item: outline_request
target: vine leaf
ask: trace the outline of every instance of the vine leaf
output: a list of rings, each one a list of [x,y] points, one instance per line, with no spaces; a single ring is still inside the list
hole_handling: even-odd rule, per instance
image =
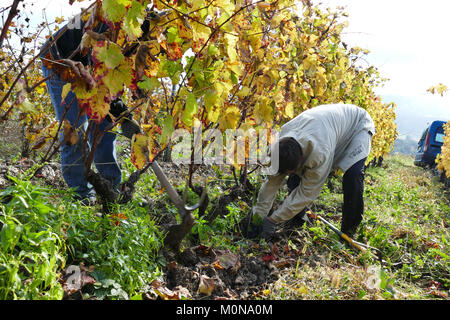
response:
[[[148,141],[148,137],[146,135],[142,134],[137,134],[133,136],[132,140],[131,153],[131,157],[130,159],[133,164],[137,169],[141,170],[145,165],[146,164],[149,157]]]
[[[130,87],[133,79],[131,71],[133,67],[133,59],[127,58],[120,64],[114,69],[107,72],[103,79],[104,82],[110,91],[111,95],[114,96],[118,95],[124,88],[124,86]]]
[[[162,41],[161,46],[166,45],[167,55],[169,60],[174,61],[175,61],[182,58],[183,53],[178,43],[176,42],[166,43],[163,42]]]
[[[99,86],[88,92],[83,92],[83,97],[80,98],[80,94],[76,93],[79,98],[78,100],[80,108],[86,111],[89,117],[98,123],[102,122],[104,118],[108,115],[110,108],[111,98],[109,90],[106,86]]]
[[[49,140],[54,138],[57,135],[58,131],[59,123],[56,119],[40,131],[38,136],[34,139],[34,143],[32,147],[32,150],[38,150],[42,148]]]
[[[99,61],[104,63],[108,69],[113,69],[119,66],[125,58],[121,51],[121,48],[116,44],[111,42],[103,41],[98,41],[93,51],[93,57]]]
[[[127,12],[127,7],[131,5],[132,1],[130,0],[103,0],[102,5],[102,11],[109,21],[114,22],[112,23],[120,22]]]
[[[63,123],[64,141],[67,144],[65,145],[69,145],[69,146],[77,144],[78,140],[79,140],[79,136],[76,130],[70,123],[67,119],[64,119]]]
[[[159,60],[151,53],[151,47],[147,45],[141,45],[138,50],[135,59],[135,68],[137,75],[138,79],[141,79],[145,75],[148,77],[155,77],[158,72],[160,64]]]
[[[18,86],[19,92],[17,95],[15,102],[16,107],[21,111],[25,113],[36,113],[37,111],[35,107],[29,100],[27,96],[27,94],[25,86],[25,81],[21,78],[18,82]]]
[[[70,83],[66,83],[63,87],[62,90],[61,97],[64,104],[64,101],[66,97],[71,90],[71,86],[72,87]]]
[[[182,122],[186,125],[190,127],[193,125],[193,120],[195,115],[198,111],[198,105],[194,94],[190,92],[187,95],[186,103],[184,112],[182,118]]]
[[[140,37],[141,37],[143,32],[141,28],[145,14],[145,7],[146,6],[134,0],[126,15],[124,19],[123,29],[126,33],[131,41],[135,40]]]
[[[169,141],[169,139],[170,139],[174,129],[174,121],[172,116],[170,115],[168,115],[165,119],[162,127],[162,131],[161,136],[159,142],[162,148],[166,148],[165,147]]]
[[[241,117],[241,112],[238,107],[234,106],[229,106],[224,112],[222,117],[219,118],[219,123],[221,127],[221,128],[228,129],[233,129],[237,128],[239,121]]]
[[[145,125],[145,124],[141,126],[143,130],[147,136],[147,141],[148,159],[151,163],[153,161],[158,152],[159,148],[157,143],[157,139],[160,139],[162,132],[161,128],[156,125],[152,124],[153,125]]]

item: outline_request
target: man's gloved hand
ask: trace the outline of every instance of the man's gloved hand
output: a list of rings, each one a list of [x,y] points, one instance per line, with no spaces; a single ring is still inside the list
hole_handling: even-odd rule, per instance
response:
[[[132,114],[128,113],[122,118],[120,122],[123,135],[129,139],[132,139],[133,135],[141,132],[140,127],[137,122],[132,119]],[[117,99],[110,103],[110,112],[114,117],[118,117],[127,111],[128,109],[121,99]],[[110,118],[108,120],[112,121]]]
[[[110,103],[110,113],[116,118],[120,116],[120,115],[128,110],[127,106],[125,105],[121,99],[118,98],[116,99]],[[131,114],[130,117],[132,117]]]
[[[129,139],[132,139],[133,135],[141,132],[140,127],[136,121],[135,120],[131,120],[125,119],[121,124],[122,134]]]

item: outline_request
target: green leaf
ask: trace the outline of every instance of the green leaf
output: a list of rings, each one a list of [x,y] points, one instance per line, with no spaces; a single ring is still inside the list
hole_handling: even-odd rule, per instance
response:
[[[102,5],[102,10],[104,15],[112,22],[120,22],[127,12],[127,7],[131,5],[132,1],[130,0],[103,0]]]
[[[22,226],[18,225],[16,225],[13,220],[12,222],[11,220],[5,223],[2,228],[0,232],[0,236],[2,248],[3,248],[2,252],[6,252],[10,249],[13,249],[20,238],[22,230]]]
[[[178,29],[175,27],[170,27],[167,31],[167,43],[178,42],[178,43],[182,43],[183,41],[183,39],[179,38],[178,35]]]
[[[129,299],[132,300],[143,300],[143,298],[142,294],[138,294],[133,296]]]
[[[219,55],[220,54],[220,50],[214,45],[210,45],[208,48],[208,55],[212,56],[214,57]]]
[[[162,60],[160,64],[162,70],[168,71],[167,72],[170,77],[172,77],[179,72],[183,72],[183,66],[181,62],[180,61],[176,61],[166,60],[163,62]]]
[[[208,90],[205,95],[204,98],[204,103],[207,110],[208,111],[219,101],[219,97],[216,90]]]
[[[189,92],[187,96],[185,108],[182,118],[183,123],[190,127],[192,126],[193,122],[194,115],[198,112],[198,107],[196,99],[194,94],[190,92]]]
[[[26,201],[22,196],[18,195],[17,196],[24,206],[24,207],[28,209],[29,207],[28,203]]]
[[[239,78],[235,73],[231,71],[230,73],[230,77],[233,83],[233,84],[237,84],[239,82]]]
[[[138,38],[142,35],[142,31],[141,26],[144,21],[145,9],[147,3],[146,1],[144,5],[137,1],[133,1],[131,8],[128,11],[124,20],[124,25],[123,27],[128,36],[129,36],[130,40],[134,40]]]
[[[172,134],[174,129],[173,122],[173,117],[170,115],[168,115],[164,121],[162,128],[162,131],[160,140],[160,144],[161,146],[165,146],[170,138]]]
[[[152,91],[160,86],[160,83],[157,78],[153,77],[150,78],[146,76],[143,76],[144,80],[143,81],[139,81],[138,84],[137,84],[140,89],[145,89],[151,91]]]
[[[358,294],[358,298],[361,299],[368,294],[363,290],[360,290]]]
[[[133,66],[133,62],[131,59],[127,59],[116,68],[109,71],[103,79],[104,82],[110,91],[111,95],[116,95],[123,90],[124,86],[130,86],[132,82],[132,74],[130,71]]]
[[[115,68],[121,64],[125,58],[121,51],[121,48],[117,44],[113,43],[107,43],[101,41],[97,42],[98,46],[94,48],[94,55],[97,59],[105,64],[107,68],[111,69]],[[105,43],[107,45],[101,45]]]

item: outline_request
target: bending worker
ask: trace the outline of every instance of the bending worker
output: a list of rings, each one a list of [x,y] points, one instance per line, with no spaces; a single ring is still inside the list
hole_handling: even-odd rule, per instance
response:
[[[278,147],[279,157],[278,170],[277,174],[268,176],[260,189],[256,204],[253,208],[253,215],[249,230],[248,237],[255,237],[260,235],[268,241],[275,235],[276,225],[289,220],[301,212],[314,200],[318,197],[331,171],[339,168],[344,172],[343,181],[344,202],[341,231],[349,236],[353,237],[362,219],[364,208],[363,194],[364,186],[365,162],[370,152],[371,142],[372,137],[375,133],[375,125],[367,111],[355,105],[341,104],[318,106],[303,112],[295,118],[282,126],[278,142],[272,146]],[[268,216],[277,193],[289,174],[288,185],[292,191],[277,210]]]

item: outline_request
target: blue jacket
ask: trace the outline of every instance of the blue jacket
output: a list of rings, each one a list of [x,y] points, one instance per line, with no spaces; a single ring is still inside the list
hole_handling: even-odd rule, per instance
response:
[[[69,23],[59,30],[47,40],[41,48],[42,52],[40,57],[43,58],[50,52],[52,59],[56,60],[63,59],[67,59],[77,49],[81,42],[83,35],[83,29],[86,23],[81,19],[77,19],[79,15],[72,19],[80,23]],[[77,52],[71,60],[83,62],[83,65],[88,65],[90,61],[90,56],[88,55],[84,56]],[[94,30],[94,32],[101,33],[105,32],[110,28],[105,24],[100,23]],[[63,33],[57,41],[50,46],[53,41],[62,31]]]

